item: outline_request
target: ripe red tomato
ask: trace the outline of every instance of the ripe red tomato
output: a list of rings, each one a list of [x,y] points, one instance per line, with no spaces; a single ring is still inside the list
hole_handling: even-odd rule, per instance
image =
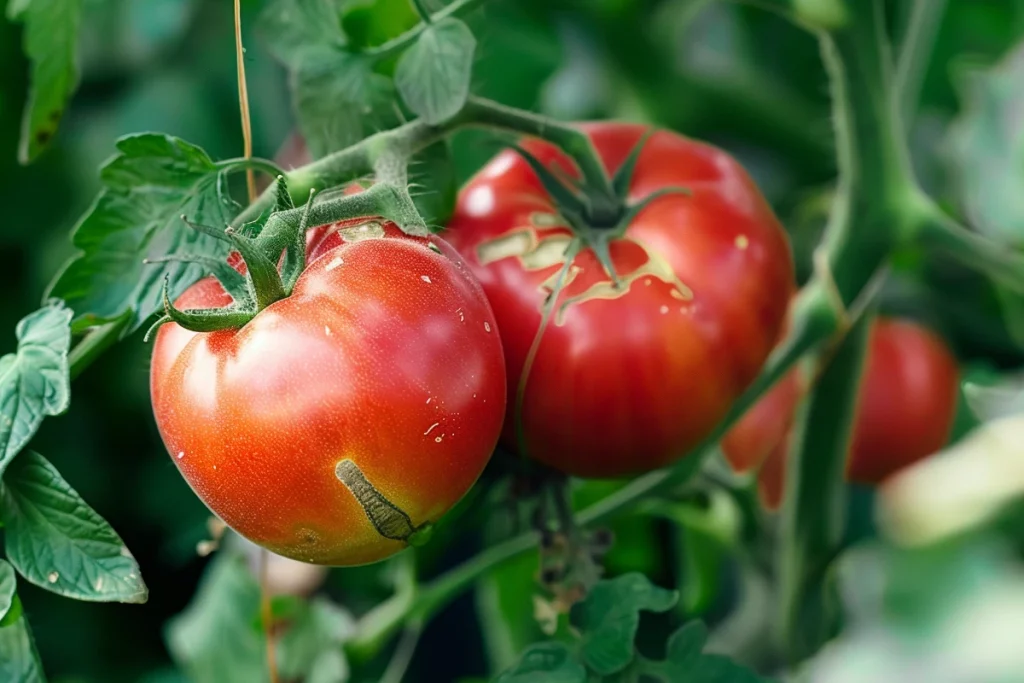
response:
[[[585,477],[611,477],[634,474],[661,467],[685,454],[711,431],[759,370],[776,341],[794,286],[793,265],[786,235],[754,183],[734,159],[714,147],[661,130],[646,141],[630,183],[629,200],[635,203],[666,187],[687,187],[691,195],[673,194],[657,198],[634,218],[621,238],[610,241],[610,256],[622,285],[615,287],[590,248],[574,257],[528,376],[521,413],[527,455],[566,472]],[[502,334],[509,380],[509,414],[503,435],[508,444],[516,446],[516,391],[548,299],[572,235],[535,173],[518,154],[507,150],[492,161],[463,188],[446,236],[462,254],[484,286]],[[619,168],[646,131],[641,125],[602,123],[584,126],[610,174]],[[540,161],[576,173],[566,156],[550,144],[532,141],[525,145]]]
[[[959,375],[955,359],[941,339],[929,330],[911,321],[879,318],[871,330],[866,366],[858,398],[856,417],[846,479],[857,483],[877,484],[899,470],[938,451],[948,439],[956,411]],[[777,508],[782,501],[783,475],[788,438],[797,404],[807,389],[796,371],[792,371],[736,424],[722,442],[722,449],[734,469],[741,472],[763,465],[760,476],[761,494],[767,508]]]
[[[289,297],[271,305],[240,329],[196,334],[173,324],[163,325],[155,341],[151,373],[151,392],[157,424],[174,463],[202,500],[235,531],[280,555],[318,564],[351,565],[376,561],[403,549],[410,534],[442,516],[475,483],[497,442],[505,409],[505,372],[496,322],[482,290],[453,249],[442,239],[406,237],[391,223],[365,222],[316,228],[310,235],[308,266]],[[216,281],[207,278],[186,291],[176,304],[181,308],[215,308],[231,301]]]

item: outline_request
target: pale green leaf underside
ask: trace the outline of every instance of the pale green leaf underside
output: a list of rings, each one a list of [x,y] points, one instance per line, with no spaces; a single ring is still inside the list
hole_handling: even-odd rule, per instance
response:
[[[169,622],[166,632],[167,645],[173,659],[194,683],[221,683],[225,681],[262,681],[267,679],[264,638],[252,625],[259,608],[259,586],[241,557],[222,551],[208,567],[194,600],[187,609]]]
[[[60,414],[69,406],[70,394],[67,356],[70,344],[70,323],[72,312],[58,304],[46,306],[22,319],[17,326],[18,350],[0,358],[0,475],[28,442],[38,428],[44,417]]]
[[[11,464],[4,476],[2,514],[5,527],[5,549],[10,562],[26,580],[60,595],[82,600],[139,603],[146,601],[148,594],[137,563],[114,530],[76,493],[44,457],[27,450]]]
[[[399,61],[395,73],[395,84],[406,105],[429,124],[436,125],[453,116],[461,109],[468,96],[476,41],[468,27],[462,22],[452,17],[428,26],[422,33],[416,43],[405,52]]]
[[[29,627],[26,616],[22,614],[14,623],[0,627],[0,681],[7,683],[45,683],[46,679],[42,667]]]

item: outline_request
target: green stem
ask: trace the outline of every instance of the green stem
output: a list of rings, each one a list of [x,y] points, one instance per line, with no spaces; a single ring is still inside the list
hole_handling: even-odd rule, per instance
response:
[[[423,3],[423,0],[411,0],[411,3],[423,23],[429,25],[433,20],[430,12]]]
[[[800,417],[791,450],[787,455],[786,492],[780,523],[777,561],[779,593],[777,634],[783,653],[794,663],[818,649],[830,634],[833,624],[824,599],[824,570],[839,548],[845,525],[845,470],[863,364],[874,310],[870,308],[867,314],[861,316],[832,357],[819,361],[828,363]]]
[[[733,423],[801,357],[833,334],[838,322],[826,296],[816,284],[803,291],[796,305],[790,333],[769,359],[761,375],[737,401],[728,415],[713,433],[674,466],[636,478],[626,486],[577,514],[574,523],[581,527],[600,524],[630,508],[644,498],[672,488],[695,474],[712,448]],[[374,655],[410,620],[426,621],[469,588],[481,577],[500,565],[535,548],[537,540],[535,532],[527,532],[487,548],[474,557],[423,586],[413,597],[405,593],[397,594],[367,613],[359,622],[356,636],[346,644],[346,650],[356,658],[365,659]]]
[[[589,136],[576,126],[557,122],[551,119],[485,99],[470,97],[465,106],[462,113],[465,118],[464,125],[499,129],[541,138],[555,144],[571,157],[579,169],[586,185],[591,189],[596,200],[608,202],[610,206],[618,206],[618,201],[605,168]],[[598,212],[608,207],[594,207]]]
[[[427,23],[421,23],[396,37],[378,46],[365,50],[364,53],[379,59],[387,58],[402,52],[414,42],[415,42],[427,27]],[[484,0],[455,0],[439,11],[430,15],[429,23],[437,23],[449,17],[458,17],[466,14],[482,4]],[[417,10],[422,17],[426,16],[418,2],[413,0]]]
[[[913,225],[907,236],[908,243],[939,251],[961,263],[997,281],[1016,293],[1024,296],[1024,255],[971,231],[946,214],[927,196],[919,194],[914,205]]]
[[[895,79],[895,85],[899,100],[899,108],[903,125],[909,128],[917,109],[921,90],[932,51],[946,6],[947,0],[913,0],[898,57]]]
[[[849,20],[833,33],[819,33],[823,59],[832,85],[833,109],[839,177],[838,191],[823,244],[835,286],[844,303],[849,305],[889,256],[900,230],[905,229],[906,209],[918,191],[911,169],[902,125],[896,111],[890,54],[883,21],[881,3],[876,0],[851,0],[848,14]]]
[[[127,312],[115,320],[90,330],[85,336],[71,351],[68,357],[70,373],[70,379],[75,379],[97,358],[110,347],[118,341],[131,319],[131,312]]]

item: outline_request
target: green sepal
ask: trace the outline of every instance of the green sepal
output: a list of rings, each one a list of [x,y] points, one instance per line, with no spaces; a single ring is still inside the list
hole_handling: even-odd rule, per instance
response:
[[[683,187],[667,187],[655,191],[635,204],[629,205],[612,232],[613,236],[619,236],[623,235],[628,227],[640,212],[655,200],[667,195],[676,194],[687,196],[691,196],[692,192],[687,188]]]
[[[595,239],[591,240],[589,245],[592,249],[603,269],[616,288],[620,286],[620,280],[614,266],[610,253],[610,239],[611,235],[598,234]]]
[[[180,217],[182,221],[192,229],[221,241],[230,242],[224,230],[219,229],[214,227],[191,221],[183,214]]]
[[[258,310],[262,310],[271,304],[287,296],[275,262],[262,251],[256,241],[238,234],[234,229],[228,228],[225,233],[239,252],[247,265],[248,273],[248,281],[252,296]],[[272,256],[280,257],[280,251]]]
[[[572,222],[576,219],[589,215],[589,201],[587,197],[565,183],[558,176],[531,153],[519,145],[512,145],[512,149],[523,158],[535,173],[545,189],[554,200],[561,214]]]
[[[569,242],[564,253],[565,260],[561,268],[556,275],[552,285],[552,289],[545,301],[541,322],[535,335],[528,352],[518,382],[515,399],[514,412],[514,430],[517,444],[521,456],[528,457],[523,415],[526,391],[530,373],[542,340],[557,305],[557,300],[565,285],[567,276],[583,244],[582,240],[577,237]]]
[[[198,332],[209,332],[232,328],[237,328],[246,324],[255,316],[255,312],[232,306],[216,309],[192,309],[180,310],[174,307],[170,299],[168,282],[166,280],[163,292],[163,301],[166,315],[170,320],[191,331]],[[162,324],[158,319],[157,324]]]
[[[624,204],[626,203],[630,186],[640,154],[648,141],[656,130],[650,127],[640,138],[631,150],[629,154],[615,173],[611,181],[613,191],[616,197]]]
[[[155,332],[164,324],[168,322],[172,322],[171,316],[164,314],[159,317],[147,330],[143,338],[143,343],[148,343]]]
[[[295,205],[288,190],[286,181],[283,175],[279,175],[275,178],[274,185],[275,211],[284,211],[294,209]]]
[[[282,270],[282,278],[286,294],[291,295],[296,282],[306,266],[306,232],[308,228],[309,217],[313,204],[315,189],[310,191],[309,198],[305,206],[298,228],[294,233],[292,240],[285,249],[285,258]]]
[[[176,262],[194,263],[204,266],[218,281],[227,293],[233,298],[236,303],[242,304],[250,302],[250,296],[245,276],[233,268],[225,261],[210,257],[198,255],[169,255],[145,260],[144,263],[149,264],[175,261]]]

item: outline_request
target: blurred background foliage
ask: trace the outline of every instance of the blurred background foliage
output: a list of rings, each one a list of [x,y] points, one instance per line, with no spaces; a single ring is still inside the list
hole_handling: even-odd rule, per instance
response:
[[[753,174],[791,232],[801,279],[810,274],[810,255],[823,227],[834,172],[827,85],[813,37],[757,8],[698,0],[490,0],[469,19],[479,45],[472,92],[565,119],[618,118],[647,122],[713,141],[734,153]],[[85,2],[81,48],[82,84],[50,149],[28,168],[17,165],[16,151],[29,67],[21,53],[21,27],[0,19],[0,292],[0,329],[11,330],[19,318],[36,307],[45,286],[72,252],[68,232],[98,190],[97,169],[122,134],[150,130],[174,134],[205,148],[216,159],[241,153],[230,3],[207,0],[92,0]],[[108,353],[75,384],[71,412],[46,422],[35,442],[86,500],[114,526],[138,559],[151,594],[146,606],[79,603],[22,584],[21,595],[51,680],[64,682],[182,681],[164,641],[166,623],[189,604],[207,561],[196,554],[196,544],[208,537],[207,512],[167,459],[153,423],[148,400],[148,349],[138,333]],[[949,0],[923,84],[921,102],[911,126],[913,162],[926,189],[977,228],[1013,246],[1024,244],[1024,145],[1024,55],[1015,45],[1024,37],[1024,3],[1020,0]],[[942,260],[907,252],[897,258],[882,309],[924,319],[950,340],[964,364],[967,377],[983,386],[1024,360],[1024,304],[979,276]],[[642,510],[616,523],[619,541],[607,558],[610,574],[645,571],[656,584],[684,590],[678,613],[720,621],[738,590],[753,591],[723,562],[718,533],[736,511],[708,500],[701,509]],[[503,567],[428,626],[407,681],[468,680],[509,664],[525,644],[541,637],[534,618],[535,555]],[[244,0],[243,15],[255,154],[271,158],[294,128],[286,72],[272,57],[258,27],[259,0]],[[345,6],[343,28],[356,44],[378,45],[417,21],[407,0],[350,0]],[[326,591],[357,613],[391,593],[392,564],[331,572]],[[1021,576],[1007,574],[997,545],[952,556],[975,558],[963,575],[991,574],[986,600],[1021,599]],[[807,673],[814,680],[835,661],[847,662],[902,625],[876,623],[852,632]],[[460,183],[499,147],[494,139],[460,132],[452,144]],[[864,553],[852,601],[861,616],[885,602],[866,567],[890,566],[882,553]],[[428,575],[472,553],[491,531],[465,535],[441,557],[437,542],[420,553],[421,572]],[[858,490],[852,498],[851,539],[868,537],[873,530],[872,494]],[[919,587],[905,586],[903,612],[925,611]],[[940,586],[960,566],[952,561],[946,571],[929,564],[929,586]],[[893,3],[891,25],[901,31],[909,3]],[[577,492],[580,503],[600,497],[606,484],[592,484]],[[887,650],[891,667],[908,666],[906,652],[893,645]],[[941,660],[898,680],[940,680],[916,672],[944,670]],[[966,408],[958,419],[958,436],[978,423]]]

